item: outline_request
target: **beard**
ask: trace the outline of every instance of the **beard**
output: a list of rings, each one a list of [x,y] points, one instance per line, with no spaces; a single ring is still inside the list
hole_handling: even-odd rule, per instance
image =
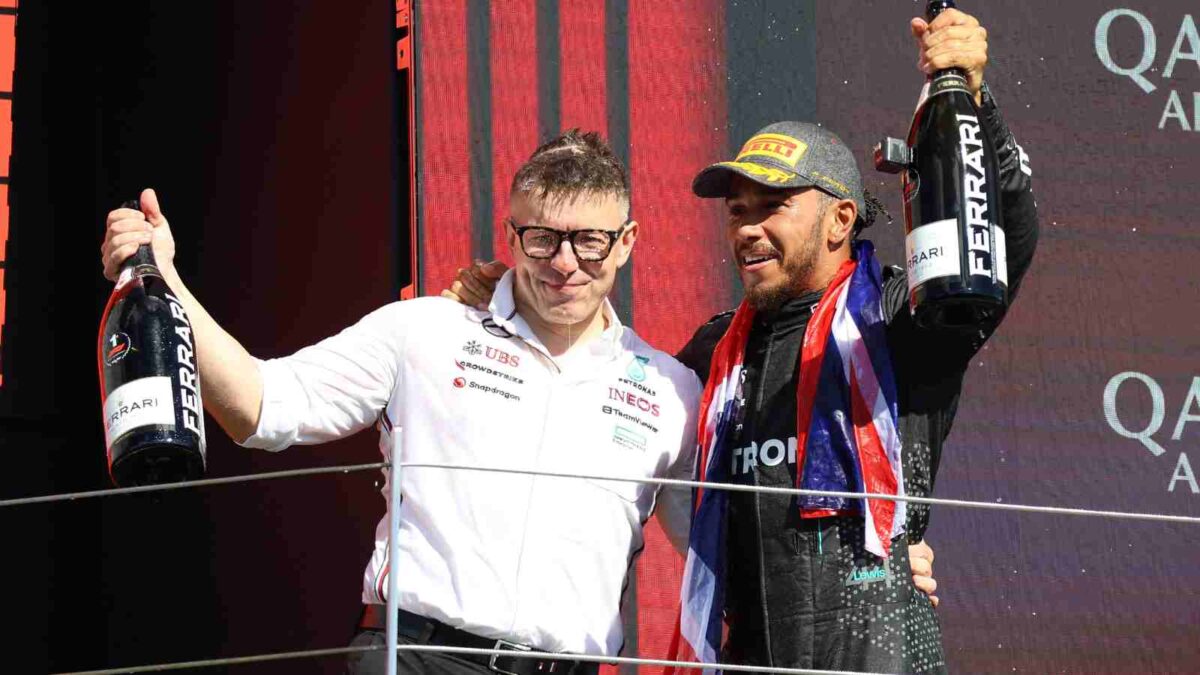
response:
[[[787,301],[800,296],[808,291],[808,281],[815,270],[818,252],[817,242],[810,242],[811,245],[793,255],[783,259],[781,263],[783,278],[770,283],[761,283],[746,290],[746,299],[755,310],[760,312],[777,310]]]

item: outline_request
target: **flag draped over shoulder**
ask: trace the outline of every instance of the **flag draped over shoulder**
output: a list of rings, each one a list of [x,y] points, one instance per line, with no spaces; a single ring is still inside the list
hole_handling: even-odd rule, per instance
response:
[[[797,405],[797,488],[903,496],[896,386],[886,340],[886,326],[882,305],[882,274],[869,240],[854,242],[854,257],[841,266],[819,302],[808,325],[801,350]],[[674,658],[716,663],[720,652],[723,623],[728,491],[697,489],[681,594],[679,633],[673,646]],[[730,482],[729,455],[733,428],[740,422],[744,401],[742,389],[743,359],[755,312],[744,300],[712,356],[710,375],[703,394],[698,430],[699,480],[703,482]],[[882,558],[888,557],[892,539],[903,532],[906,511],[904,502],[805,495],[796,500],[805,518],[857,510],[865,519],[865,549]]]

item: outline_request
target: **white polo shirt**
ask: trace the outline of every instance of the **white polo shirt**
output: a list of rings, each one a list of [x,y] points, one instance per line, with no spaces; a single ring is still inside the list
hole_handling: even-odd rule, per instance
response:
[[[422,462],[610,476],[691,478],[695,453],[695,424],[701,385],[694,373],[622,326],[606,300],[604,310],[610,324],[602,335],[554,359],[515,310],[512,271],[501,279],[487,312],[436,297],[388,304],[337,335],[285,358],[259,362],[265,388],[259,428],[243,445],[271,450],[345,437],[379,421],[381,453],[389,459],[396,443],[393,428],[403,428],[401,462]],[[549,651],[615,655],[624,641],[619,611],[626,573],[643,542],[641,527],[655,509],[656,485],[414,467],[401,469],[400,560],[388,561],[387,513],[377,526],[375,549],[364,576],[364,603],[383,603],[389,571],[397,574],[401,608],[485,637],[502,638]],[[686,546],[691,491],[669,488],[661,492],[660,520],[680,551]]]

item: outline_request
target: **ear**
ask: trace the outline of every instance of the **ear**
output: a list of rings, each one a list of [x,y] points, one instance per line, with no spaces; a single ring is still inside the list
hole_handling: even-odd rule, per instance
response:
[[[633,247],[637,239],[639,226],[637,222],[631,220],[625,228],[615,245],[613,255],[616,256],[616,261],[618,269],[624,266],[628,260],[632,252]]]
[[[849,241],[853,230],[853,226],[857,219],[857,204],[852,200],[844,199],[838,201],[829,208],[827,215],[827,240],[831,248],[836,248]]]
[[[519,239],[514,228],[509,219],[505,218],[502,222],[501,227],[503,227],[505,232],[505,239],[514,258],[523,253],[520,247]]]

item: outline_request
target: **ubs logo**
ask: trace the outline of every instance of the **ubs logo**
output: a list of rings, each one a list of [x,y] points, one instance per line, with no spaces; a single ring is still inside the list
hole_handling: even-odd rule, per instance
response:
[[[463,348],[463,351],[472,356],[484,355],[489,359],[501,364],[509,366],[514,368],[519,366],[520,358],[518,355],[508,353],[498,348],[489,346],[486,348],[476,341],[473,340],[466,343]]]
[[[519,367],[519,355],[510,354],[497,348],[491,347],[486,347],[484,354],[487,358],[502,364],[514,367]]]

